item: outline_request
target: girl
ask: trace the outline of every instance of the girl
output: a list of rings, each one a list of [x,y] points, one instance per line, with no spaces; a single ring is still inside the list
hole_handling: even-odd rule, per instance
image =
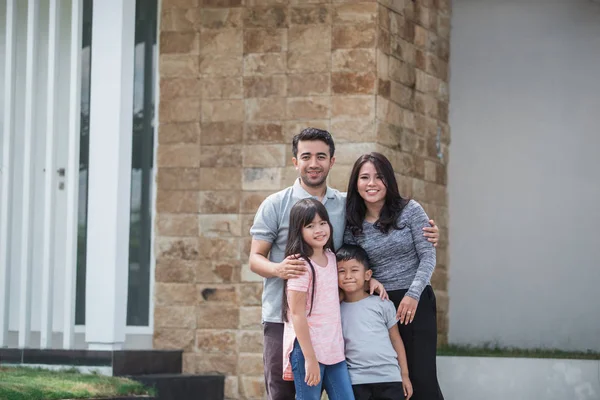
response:
[[[289,236],[285,256],[296,255],[306,261],[309,271],[300,277],[284,281],[283,312],[284,327],[283,380],[293,380],[296,390],[296,400],[319,400],[321,396],[321,385],[325,388],[330,400],[355,400],[345,359],[338,292],[336,259],[333,252],[332,229],[326,209],[322,203],[312,198],[307,198],[295,203],[290,212]]]
[[[398,327],[405,346],[409,371],[414,391],[413,400],[443,400],[436,373],[436,348],[437,338],[436,315],[436,298],[429,282],[436,263],[435,247],[422,236],[422,229],[428,225],[428,218],[423,209],[416,201],[404,199],[400,195],[392,165],[386,157],[379,153],[373,152],[362,156],[355,162],[350,178],[347,194],[345,243],[358,245],[365,249],[371,262],[373,276],[382,283],[397,308]]]

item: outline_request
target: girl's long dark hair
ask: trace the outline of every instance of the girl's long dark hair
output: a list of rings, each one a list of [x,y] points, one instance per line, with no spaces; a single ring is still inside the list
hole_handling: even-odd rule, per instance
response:
[[[372,163],[380,176],[386,188],[386,192],[385,201],[380,213],[379,219],[375,223],[375,227],[384,233],[388,233],[390,229],[399,229],[397,222],[404,208],[408,203],[408,199],[401,197],[399,191],[393,168],[390,162],[383,154],[375,152],[362,155],[355,163],[350,176],[347,192],[346,211],[346,225],[355,237],[362,234],[362,228],[366,213],[366,206],[364,201],[360,195],[357,187],[360,171],[363,165],[368,162]]]
[[[292,255],[297,255],[307,261],[311,269],[312,275],[312,282],[311,305],[309,311],[309,315],[311,314],[314,301],[316,285],[316,279],[315,270],[310,258],[313,254],[313,250],[304,240],[302,234],[303,228],[311,223],[317,214],[323,220],[328,223],[330,230],[330,235],[328,240],[324,246],[324,250],[328,249],[334,252],[333,245],[333,228],[330,222],[327,210],[321,202],[312,198],[308,198],[299,201],[291,208],[290,215],[288,239],[285,251],[285,257]],[[282,320],[287,322],[287,311],[288,307],[287,294],[287,280],[284,280],[284,288],[282,302]]]

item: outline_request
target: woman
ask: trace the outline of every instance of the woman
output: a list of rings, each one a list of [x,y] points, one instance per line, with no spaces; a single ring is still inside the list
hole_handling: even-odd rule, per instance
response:
[[[362,156],[355,162],[350,178],[347,193],[345,243],[359,245],[367,251],[372,267],[373,275],[384,287],[396,307],[400,333],[406,348],[409,374],[414,390],[413,400],[444,400],[437,380],[436,359],[437,328],[436,323],[436,301],[430,282],[436,261],[435,247],[422,234],[422,229],[428,225],[428,218],[422,207],[416,201],[401,198],[393,169],[388,159],[380,153],[373,152]]]

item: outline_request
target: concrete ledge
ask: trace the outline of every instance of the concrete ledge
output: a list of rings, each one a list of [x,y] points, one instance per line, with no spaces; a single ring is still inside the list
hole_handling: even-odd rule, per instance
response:
[[[438,376],[441,388],[446,399],[476,400],[531,400],[535,399],[554,400],[600,400],[600,360],[543,359],[525,358],[437,356]]]

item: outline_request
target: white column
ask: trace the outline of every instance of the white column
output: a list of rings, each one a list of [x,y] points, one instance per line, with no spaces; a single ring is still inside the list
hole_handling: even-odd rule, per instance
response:
[[[56,72],[57,58],[57,44],[59,25],[59,0],[50,0],[49,8],[48,41],[47,87],[46,112],[45,170],[44,193],[43,234],[42,279],[41,313],[40,346],[43,349],[51,347],[53,312],[53,288],[54,280],[53,271],[54,263],[52,259],[52,249],[54,245],[54,237],[53,233],[54,223],[54,188],[56,184],[55,174],[54,151],[56,91],[56,83],[57,76]]]
[[[134,60],[135,0],[104,0],[94,2],[92,31],[93,43],[92,48],[89,173],[86,290],[86,340],[89,349],[102,350],[121,348],[125,339],[128,275],[132,131]]]
[[[4,112],[3,131],[1,147],[2,153],[2,164],[0,168],[0,196],[0,251],[0,347],[6,346],[7,342],[9,306],[9,294],[10,272],[8,252],[9,234],[9,218],[10,184],[12,175],[11,162],[12,137],[14,128],[14,102],[15,76],[15,25],[17,16],[16,9],[16,0],[6,0],[6,20],[4,66]]]
[[[81,84],[81,54],[83,10],[82,0],[72,0],[71,9],[71,40],[70,45],[69,90],[68,155],[65,180],[67,203],[67,213],[65,235],[65,272],[63,322],[63,348],[68,349],[72,348],[74,343],[75,309],[76,270],[77,260],[77,221],[79,178],[80,124]]]
[[[37,58],[37,46],[39,27],[38,20],[39,2],[35,0],[29,0],[27,12],[26,66],[25,67],[25,104],[23,142],[24,151],[22,160],[23,166],[22,192],[21,245],[19,257],[20,281],[19,316],[19,326],[18,345],[20,349],[29,346],[31,320],[31,245],[32,189],[32,164],[33,132],[36,115],[35,110],[35,93]]]

